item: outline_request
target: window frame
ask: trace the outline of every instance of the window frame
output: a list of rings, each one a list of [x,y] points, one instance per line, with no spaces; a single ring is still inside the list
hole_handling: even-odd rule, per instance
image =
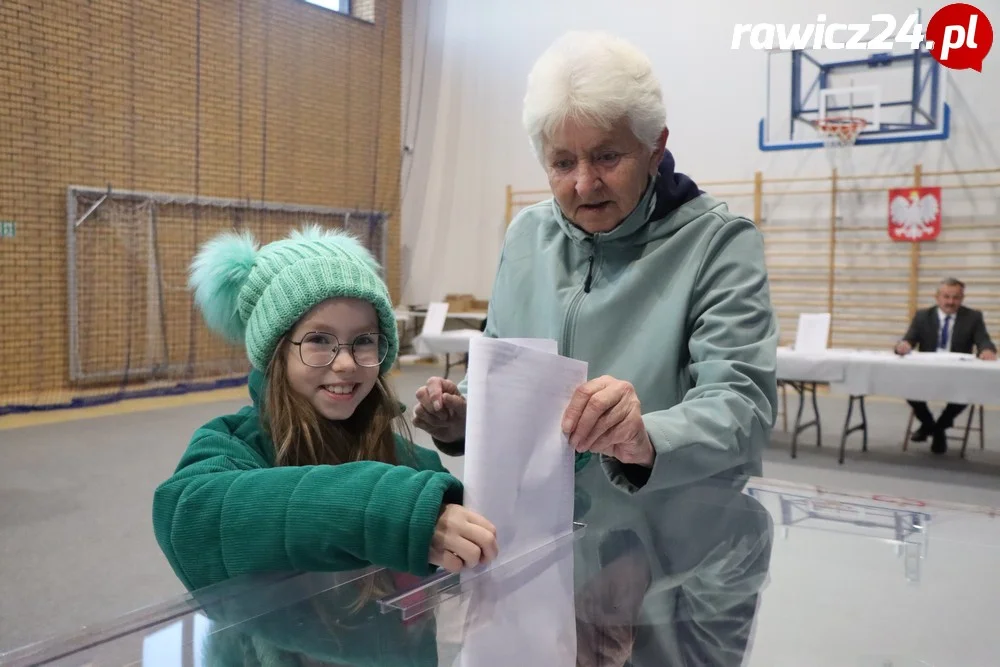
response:
[[[336,0],[341,7],[346,7],[346,9],[335,9],[322,3],[331,1],[329,0],[301,0],[304,2],[319,9],[322,9],[346,16],[353,17],[353,11],[352,0]]]

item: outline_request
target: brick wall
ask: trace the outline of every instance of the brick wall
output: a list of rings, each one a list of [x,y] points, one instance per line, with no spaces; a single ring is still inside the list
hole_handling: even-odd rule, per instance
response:
[[[45,396],[69,391],[66,255],[66,187],[80,185],[383,211],[391,213],[386,270],[394,298],[399,289],[399,168],[401,0],[380,0],[366,5],[375,22],[342,15],[296,0],[54,0],[4,0],[0,5],[0,221],[16,221],[16,238],[0,238],[0,373],[4,379],[0,404],[45,402]],[[85,224],[108,226],[105,241],[80,245],[80,252],[91,252],[88,283],[98,286],[80,302],[93,333],[80,346],[114,365],[125,349],[138,364],[151,318],[147,310],[145,252],[130,260],[122,249],[127,223],[114,230],[114,209],[109,206]],[[196,355],[219,344],[193,319],[183,270],[198,241],[238,221],[271,237],[280,225],[262,215],[237,221],[231,215],[173,215],[166,210],[158,221],[162,265],[174,273],[165,276],[164,310],[173,361]]]

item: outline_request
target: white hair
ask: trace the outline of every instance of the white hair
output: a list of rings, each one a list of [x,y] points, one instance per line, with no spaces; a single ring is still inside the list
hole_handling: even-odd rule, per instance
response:
[[[543,143],[563,121],[570,118],[607,129],[624,118],[628,120],[633,133],[644,144],[653,149],[666,125],[666,114],[661,87],[653,72],[651,61],[638,49],[621,38],[601,32],[570,32],[555,41],[537,60],[528,77],[522,120],[533,147],[540,160],[543,156]]]

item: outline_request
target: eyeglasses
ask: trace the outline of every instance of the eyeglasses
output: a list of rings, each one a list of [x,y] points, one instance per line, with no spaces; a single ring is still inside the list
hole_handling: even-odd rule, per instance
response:
[[[342,347],[348,347],[356,364],[362,367],[376,367],[381,365],[388,353],[388,340],[385,335],[378,333],[367,333],[359,335],[349,344],[341,343],[334,334],[323,332],[316,331],[306,333],[300,341],[291,341],[291,344],[298,347],[301,361],[308,367],[321,368],[331,365]]]

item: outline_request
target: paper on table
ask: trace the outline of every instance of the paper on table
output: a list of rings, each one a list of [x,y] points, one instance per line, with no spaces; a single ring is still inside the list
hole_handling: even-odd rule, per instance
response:
[[[587,363],[553,354],[555,341],[480,338],[471,341],[468,365],[468,397],[464,475],[466,507],[483,515],[497,527],[500,554],[494,566],[515,558],[572,530],[574,453],[561,429],[562,416],[576,388],[586,382]]]
[[[435,335],[443,332],[449,308],[449,304],[445,302],[437,302],[429,304],[421,331],[421,335]]]
[[[561,429],[562,417],[576,388],[587,380],[587,364],[558,355],[555,340],[482,338],[471,341],[468,365],[468,395],[465,459],[465,505],[493,522],[497,526],[500,555],[474,582],[468,615],[485,614],[489,620],[464,636],[460,661],[461,667],[492,667],[496,665],[545,665],[549,667],[576,667],[576,651],[572,548],[561,547],[542,562],[524,566],[512,561],[536,549],[550,547],[555,539],[572,531],[574,496],[574,453]],[[516,574],[498,566],[511,562]]]
[[[961,353],[946,351],[941,352],[933,351],[924,352],[920,351],[915,351],[908,355],[911,358],[929,362],[949,362],[959,360],[967,360],[976,358],[974,354],[968,353]]]
[[[831,321],[831,313],[815,313],[813,314],[800,314],[798,321],[795,344],[794,348],[796,352],[819,352],[827,349],[828,339]]]

